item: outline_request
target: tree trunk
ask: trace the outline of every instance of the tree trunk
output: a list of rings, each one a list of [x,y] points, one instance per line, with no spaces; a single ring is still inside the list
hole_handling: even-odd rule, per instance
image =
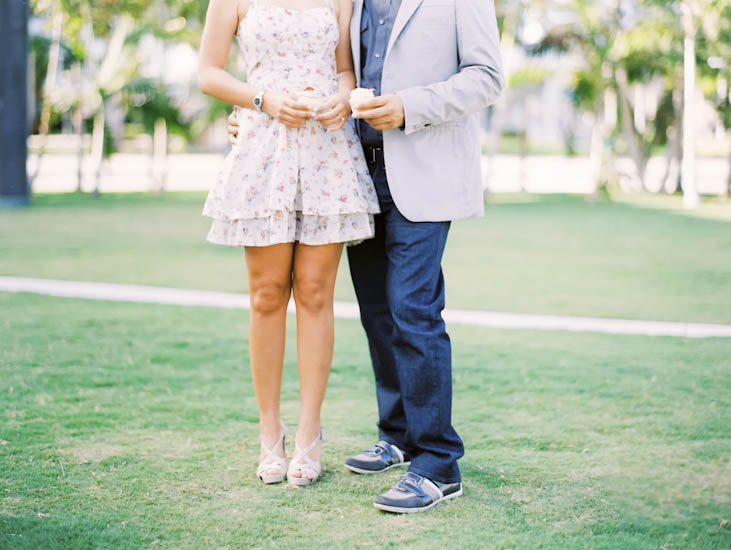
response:
[[[518,10],[512,8],[504,19],[500,48],[503,53],[503,71],[505,83],[505,87],[501,96],[492,107],[491,126],[487,149],[488,160],[486,179],[488,191],[494,177],[495,158],[499,153],[503,129],[505,124],[508,102],[510,77],[512,69],[512,58],[515,39],[514,35],[518,19]]]
[[[30,183],[31,187],[40,172],[42,162],[45,152],[50,125],[51,111],[51,96],[55,88],[57,74],[60,56],[60,44],[63,27],[63,12],[56,6],[56,13],[53,19],[53,25],[51,45],[49,50],[46,77],[44,83],[43,92],[41,100],[42,104],[39,126],[39,149],[34,173],[30,177]]]
[[[695,75],[696,70],[695,47],[695,22],[694,11],[696,7],[692,0],[687,0],[682,6],[683,10],[684,40],[684,59],[683,68],[684,72],[683,131],[683,152],[681,170],[681,176],[683,192],[683,206],[687,209],[694,209],[698,207],[700,200],[695,181],[695,142],[694,129],[696,80]]]
[[[27,104],[28,96],[26,86],[27,82],[28,60],[27,53],[28,3],[13,1],[0,3],[0,48],[2,52],[0,60],[0,138],[0,206],[19,206],[27,204],[29,200],[29,188],[26,170],[27,146]]]
[[[92,139],[92,149],[91,154],[93,162],[95,176],[94,195],[100,195],[101,171],[104,155],[105,127],[104,103],[94,117]]]
[[[634,183],[638,190],[645,190],[645,175],[647,163],[647,159],[641,148],[635,129],[633,112],[629,100],[630,90],[626,70],[622,67],[618,67],[615,72],[619,91],[620,106],[622,115],[622,131],[628,147],[630,156],[634,162],[636,174]]]
[[[672,99],[674,115],[674,119],[672,124],[669,129],[670,133],[667,146],[666,159],[666,167],[664,175],[661,180],[661,185],[660,192],[672,194],[677,191],[679,183],[682,154],[681,140],[683,112],[682,87],[682,72],[678,76],[678,83],[672,94]]]
[[[153,175],[154,187],[157,191],[161,192],[165,191],[167,175],[167,128],[165,118],[161,118],[156,121],[154,128],[153,143]]]
[[[78,141],[77,146],[77,192],[81,192],[83,183],[83,171],[84,149],[83,143],[84,131],[84,123],[81,100],[82,86],[81,64],[78,61],[74,66],[74,77],[78,86],[79,97],[73,111],[73,117],[75,129]]]
[[[592,190],[589,196],[594,200],[598,200],[604,176],[604,171],[605,127],[604,102],[601,98],[595,107],[594,119],[594,124],[592,128],[590,147],[590,168],[592,184]]]

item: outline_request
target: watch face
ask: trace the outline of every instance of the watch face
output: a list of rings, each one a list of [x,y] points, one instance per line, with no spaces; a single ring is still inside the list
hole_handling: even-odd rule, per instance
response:
[[[256,97],[254,100],[254,103],[255,107],[260,107],[262,102],[260,97]]]

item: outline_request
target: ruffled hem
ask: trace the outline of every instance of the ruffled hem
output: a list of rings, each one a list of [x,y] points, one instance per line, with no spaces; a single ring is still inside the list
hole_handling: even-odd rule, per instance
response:
[[[362,213],[373,214],[380,214],[380,206],[374,202],[344,203],[339,209],[311,208],[306,211],[297,208],[298,204],[293,207],[286,204],[280,204],[276,206],[255,210],[241,208],[235,209],[225,209],[225,205],[220,203],[216,205],[211,204],[212,201],[207,201],[204,205],[202,215],[219,220],[229,222],[252,219],[266,219],[275,215],[279,212],[290,214],[302,213],[307,216],[318,217],[334,217],[346,215],[354,215]]]
[[[344,243],[350,246],[358,244],[374,236],[375,230],[373,214],[363,212],[323,216],[317,215],[308,215],[298,212],[277,211],[268,217],[230,220],[224,219],[214,219],[206,241],[216,244],[230,246],[267,246],[276,244],[296,242],[309,245],[321,245],[335,243]]]

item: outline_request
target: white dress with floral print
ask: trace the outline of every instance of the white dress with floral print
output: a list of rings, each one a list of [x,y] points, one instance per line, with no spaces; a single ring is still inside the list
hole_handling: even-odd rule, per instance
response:
[[[361,145],[350,121],[338,132],[328,132],[317,120],[309,120],[303,129],[289,128],[268,114],[250,109],[238,108],[239,139],[227,156],[205,203],[203,214],[214,219],[207,238],[211,243],[236,246],[262,246],[295,241],[311,245],[341,242],[353,244],[374,235],[373,214],[379,212],[377,196],[366,165]],[[331,6],[298,11],[252,1],[247,14],[239,25],[237,36],[247,74],[247,81],[258,89],[297,94],[310,87],[325,98],[337,92],[335,53],[339,32],[336,18]]]

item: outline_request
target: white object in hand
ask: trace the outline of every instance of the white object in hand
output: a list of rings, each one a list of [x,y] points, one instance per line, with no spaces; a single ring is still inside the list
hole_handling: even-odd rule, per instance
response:
[[[298,95],[298,101],[314,109],[318,108],[323,102],[324,98],[319,95],[315,90],[311,89],[306,89]]]
[[[350,102],[351,108],[353,112],[357,112],[362,104],[370,99],[374,98],[374,93],[373,89],[367,88],[357,88],[352,90],[350,96]]]

